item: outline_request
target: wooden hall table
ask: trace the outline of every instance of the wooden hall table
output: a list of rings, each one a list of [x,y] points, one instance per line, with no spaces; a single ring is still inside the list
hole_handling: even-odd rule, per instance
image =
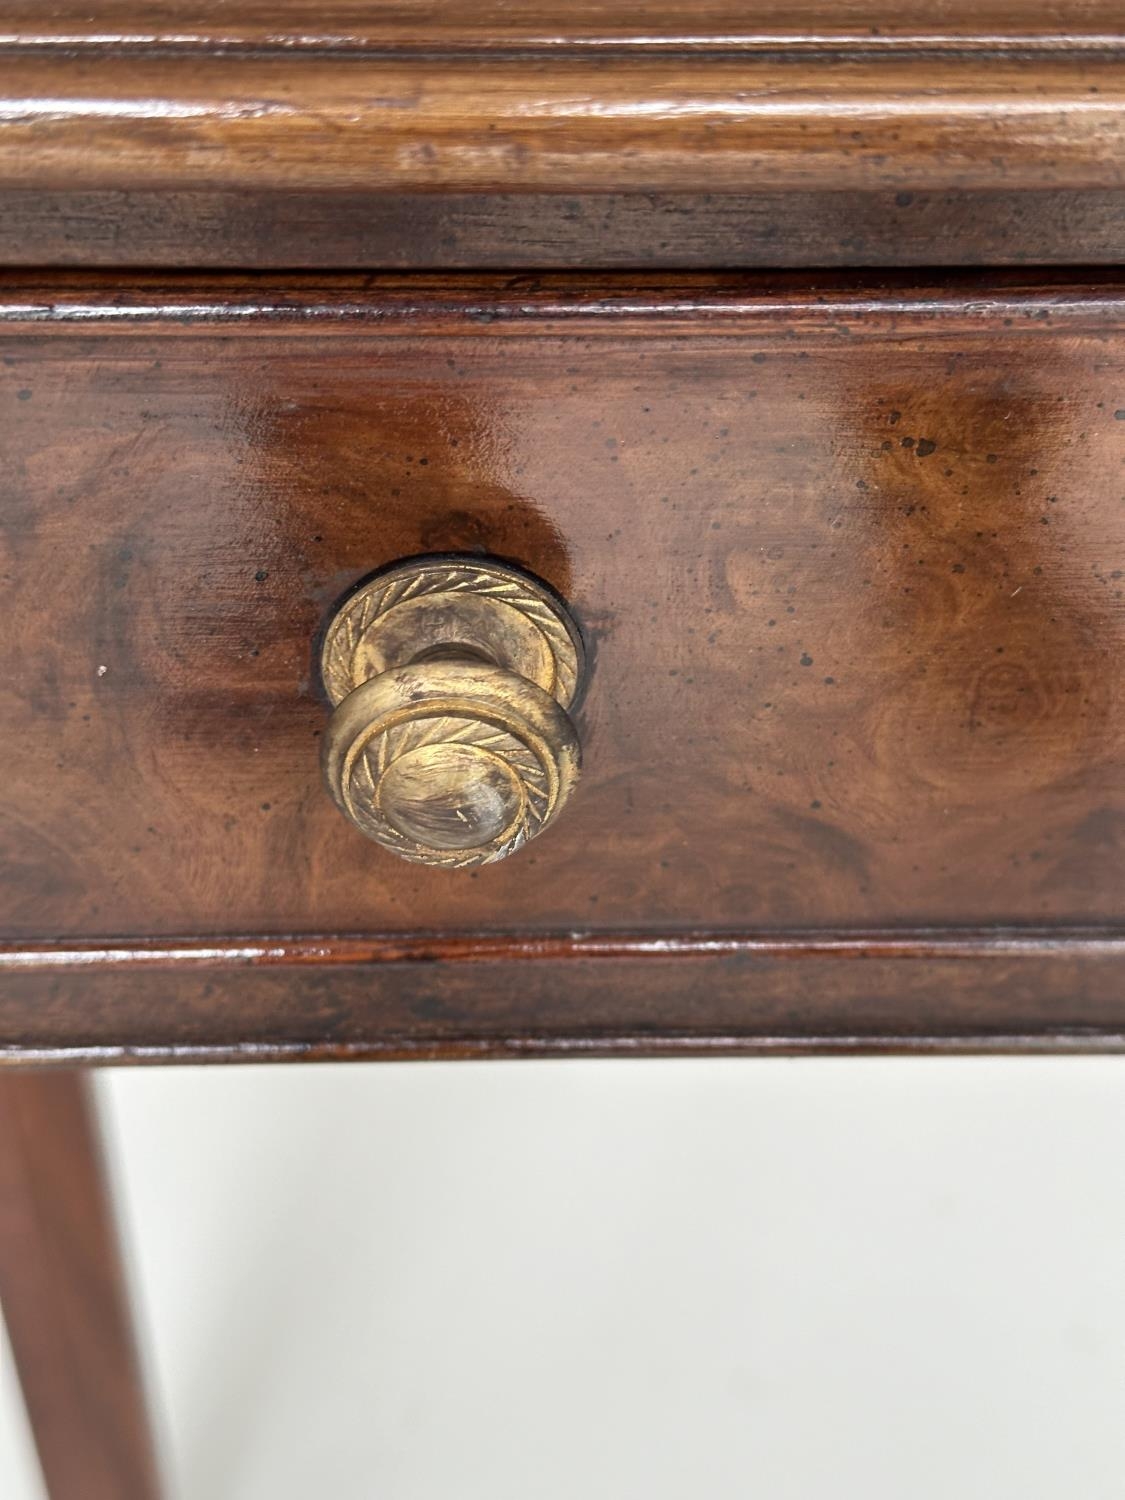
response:
[[[82,1070],[124,1062],[810,1051],[1120,1049],[1125,1032],[1125,505],[1125,29],[1119,5],[1021,0],[734,5],[725,0],[631,11],[606,4],[203,0],[14,1],[0,19],[6,102],[0,110],[0,541],[8,606],[0,654],[0,1288],[52,1500],[138,1500],[158,1493]]]

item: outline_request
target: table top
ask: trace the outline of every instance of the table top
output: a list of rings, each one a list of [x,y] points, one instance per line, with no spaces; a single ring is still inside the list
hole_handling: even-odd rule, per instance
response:
[[[0,20],[7,101],[0,113],[0,264],[239,268],[604,268],[1113,262],[1121,256],[1125,180],[1125,29],[1120,4],[949,0],[941,4],[852,3],[743,6],[732,2],[647,6],[439,3],[422,0],[375,6],[352,0],[183,4],[14,0]]]
[[[768,51],[777,48],[944,48],[952,50],[1120,46],[1125,39],[1125,16],[1116,0],[833,0],[761,0],[749,7],[741,0],[661,0],[641,6],[594,0],[313,0],[98,0],[58,0],[45,6],[37,0],[12,0],[0,21],[0,41],[26,45],[52,44],[198,46],[227,45],[416,50],[522,48],[631,48],[653,51],[697,48],[730,51]]]

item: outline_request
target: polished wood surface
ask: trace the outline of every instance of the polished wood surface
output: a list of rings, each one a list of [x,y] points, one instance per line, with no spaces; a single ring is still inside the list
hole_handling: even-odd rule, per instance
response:
[[[1122,293],[1112,288],[772,292],[764,285],[631,282],[599,293],[581,284],[323,285],[319,291],[175,288],[0,294],[9,502],[3,519],[11,628],[3,644],[5,810],[11,822],[3,931],[9,937],[412,929],[532,928],[1111,921],[1119,916],[1125,702],[1120,691],[1125,510],[1120,506]],[[323,717],[312,657],[335,600],[371,568],[428,551],[476,551],[514,560],[559,589],[586,628],[592,688],[579,710],[586,782],[561,822],[518,862],[462,880],[401,867],[347,836],[316,782]]]
[[[0,27],[0,45],[71,44],[187,48],[216,45],[290,48],[492,50],[498,47],[771,50],[779,46],[817,50],[842,46],[974,50],[1095,47],[1125,43],[1125,21],[1116,0],[821,0],[759,0],[750,8],[741,0],[660,0],[638,7],[593,0],[271,0],[94,0],[8,0]]]
[[[994,1051],[1125,1051],[1125,939],[1119,930],[1088,931],[994,930],[658,935],[622,932],[547,939],[513,934],[481,938],[327,938],[64,947],[48,952],[14,944],[5,950],[0,988],[0,1060],[18,1064],[57,1060],[127,1063],[642,1055]]]
[[[1120,980],[1125,812],[1124,582],[1125,298],[1120,284],[1010,277],[841,285],[796,278],[338,280],[0,283],[0,391],[9,492],[3,522],[10,628],[3,643],[4,970],[0,1038],[9,1048],[382,1046],[530,1037],[660,1045],[660,1038],[1022,1035],[1113,1039],[1125,1026]],[[403,865],[349,834],[318,784],[317,638],[339,597],[374,565],[445,549],[505,556],[548,580],[573,604],[594,664],[579,718],[585,777],[561,821],[515,860],[460,876]],[[491,967],[396,953],[394,934],[498,935]],[[246,966],[238,949],[304,939],[328,945],[326,959]],[[562,933],[620,943],[620,951],[541,955],[535,943]],[[931,944],[984,928],[974,949],[934,955]],[[366,959],[332,947],[355,933],[376,935]],[[156,957],[129,957],[136,938],[163,940]],[[833,948],[867,932],[874,949]],[[77,955],[53,963],[43,941]]]
[[[938,5],[771,3],[628,7],[578,0],[565,4],[328,3],[60,3],[45,7],[18,0],[0,20],[5,95],[0,105],[0,264],[151,266],[413,268],[942,264],[1115,261],[1125,252],[1125,22],[1109,0],[1066,6],[1044,0],[950,0]]]
[[[844,57],[829,66],[770,56],[647,57],[494,56],[484,71],[478,59],[384,56],[221,54],[212,59],[152,52],[54,56],[50,50],[20,49],[6,59],[6,100],[0,118],[0,188],[162,190],[172,188],[382,191],[743,192],[763,181],[776,190],[1122,189],[1125,185],[1125,53],[966,56],[943,59],[925,55]]]
[[[902,1050],[1125,1050],[1125,282],[1112,270],[1125,257],[1125,13],[1111,0],[778,0],[615,6],[600,0],[280,0],[10,0],[0,23],[0,355],[0,1064]],[[573,606],[589,675],[572,708],[585,772],[562,817],[511,860],[458,871],[400,862],[347,827],[320,781],[322,746],[333,794],[374,834],[444,858],[463,802],[464,746],[425,746],[427,782],[381,779],[356,803],[348,754],[372,728],[400,733],[377,694],[434,692],[395,659],[325,692],[330,622],[364,576],[401,559],[449,552],[519,564]],[[75,1073],[17,1075],[0,1073],[0,1288],[52,1500],[155,1500],[158,1487],[84,1084]],[[1026,266],[1066,272],[893,275],[888,266]]]
[[[0,1296],[50,1500],[156,1500],[160,1492],[148,1432],[119,1259],[103,1175],[88,1076],[73,1072],[0,1075]]]

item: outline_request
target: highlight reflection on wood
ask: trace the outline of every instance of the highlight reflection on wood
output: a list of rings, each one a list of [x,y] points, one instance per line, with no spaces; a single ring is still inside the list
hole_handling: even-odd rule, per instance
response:
[[[0,642],[4,849],[0,1044],[372,1048],[562,1045],[566,1038],[763,1038],[1115,1034],[1125,1031],[1120,979],[1125,878],[1125,297],[1118,279],[1079,282],[1026,274],[877,285],[781,276],[505,280],[358,278],[199,283],[4,282],[0,347],[7,499],[2,518],[9,628]],[[510,559],[572,604],[593,666],[573,716],[584,750],[582,786],[547,835],[506,860],[461,874],[397,862],[345,828],[319,782],[317,759],[329,712],[314,641],[354,582],[403,558],[449,552]],[[135,939],[232,953],[231,962],[179,972],[174,956],[103,973],[95,961],[51,968],[42,941],[132,950]],[[398,941],[419,932],[507,941],[512,961],[417,963]],[[236,952],[282,938],[288,962],[254,968]],[[353,965],[338,940],[367,935],[373,957]],[[559,933],[581,937],[573,952],[534,957]],[[969,957],[942,945],[977,932]]]

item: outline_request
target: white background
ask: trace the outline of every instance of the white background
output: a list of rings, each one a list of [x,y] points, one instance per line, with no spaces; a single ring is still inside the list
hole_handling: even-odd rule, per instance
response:
[[[101,1093],[174,1500],[827,1500],[1123,1500],[1125,1475],[1125,1059],[1063,1058],[451,1064],[125,1071],[103,1076]],[[0,1378],[0,1494],[7,1500],[41,1500],[6,1352]]]

